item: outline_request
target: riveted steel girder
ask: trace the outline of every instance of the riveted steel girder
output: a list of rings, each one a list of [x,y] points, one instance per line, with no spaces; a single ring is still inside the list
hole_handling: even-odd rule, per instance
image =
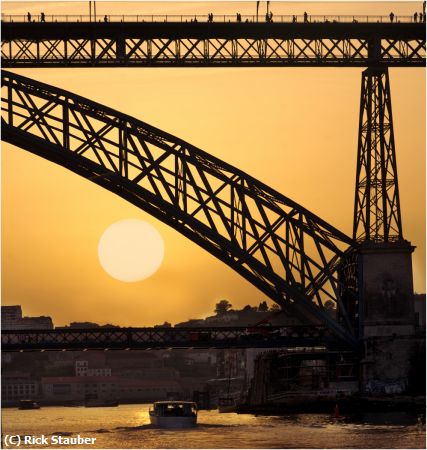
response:
[[[2,139],[63,166],[115,193],[166,223],[208,251],[239,273],[284,308],[294,311],[314,323],[324,323],[340,337],[354,343],[353,328],[340,295],[341,289],[338,273],[340,266],[355,245],[353,240],[306,209],[240,170],[184,141],[136,119],[66,91],[14,74],[2,71]],[[335,302],[340,311],[340,322],[331,317],[324,305],[329,300]]]
[[[245,327],[211,327],[187,328],[181,327],[165,328],[161,327],[151,328],[123,328],[119,327],[109,328],[82,329],[68,328],[49,330],[2,330],[1,335],[2,351],[12,352],[17,351],[72,350],[129,349],[194,348],[252,348],[298,346],[328,346],[328,348],[338,347],[345,348],[345,342],[337,340],[334,334],[325,326],[303,326],[281,327],[274,327],[256,329]]]
[[[353,238],[358,241],[389,242],[403,240],[402,222],[401,217],[395,147],[389,79],[387,68],[369,68],[362,73],[362,81],[359,132],[355,198],[353,233]]]
[[[421,23],[174,23],[69,23],[16,23],[4,22],[2,28],[2,67],[74,67],[79,66],[102,67],[168,67],[293,66],[310,67],[314,66],[347,67],[379,65],[402,67],[425,67],[425,25]]]

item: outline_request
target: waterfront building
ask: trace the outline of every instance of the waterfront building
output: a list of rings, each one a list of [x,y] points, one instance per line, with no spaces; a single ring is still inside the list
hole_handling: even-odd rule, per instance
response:
[[[1,309],[1,315],[2,327],[7,326],[16,322],[22,319],[22,310],[20,305],[16,305],[12,306],[2,306]]]
[[[43,401],[56,404],[61,403],[80,403],[84,402],[86,398],[96,398],[108,400],[117,400],[117,377],[111,377],[67,376],[61,377],[41,377],[41,388]]]
[[[37,381],[31,377],[31,374],[26,372],[10,372],[2,375],[2,404],[6,405],[9,404],[15,404],[21,400],[28,399],[37,399],[39,396],[39,386]]]
[[[12,306],[1,306],[1,322],[3,330],[47,329],[54,329],[53,323],[51,317],[46,316],[30,317],[22,317],[22,310],[20,305],[16,305]]]
[[[103,366],[101,367],[89,367],[89,361],[85,360],[75,360],[75,375],[79,377],[79,376],[100,377],[110,377],[112,374],[111,368]]]
[[[143,379],[172,380],[176,380],[180,378],[179,372],[175,369],[171,367],[148,367],[144,368],[131,368],[115,369],[114,374],[124,379]]]
[[[181,385],[178,381],[170,379],[161,380],[157,379],[143,379],[135,378],[129,379],[123,378],[118,381],[117,389],[118,395],[118,400],[125,403],[142,402],[150,402],[158,400],[164,400],[168,399],[170,393],[176,393],[180,394],[183,390]]]

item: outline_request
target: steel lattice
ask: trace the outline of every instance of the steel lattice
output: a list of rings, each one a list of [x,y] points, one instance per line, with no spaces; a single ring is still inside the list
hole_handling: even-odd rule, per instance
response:
[[[127,349],[191,348],[251,348],[295,346],[343,346],[343,342],[338,342],[333,334],[325,326],[295,326],[289,327],[249,328],[245,327],[163,328],[106,328],[84,329],[26,330],[2,330],[1,341],[3,351],[41,350]]]
[[[358,150],[353,238],[359,241],[389,242],[403,239],[397,172],[392,115],[388,69],[368,69],[362,73],[362,84]]]
[[[2,139],[57,163],[116,193],[174,228],[234,269],[279,304],[317,322],[325,322],[337,335],[352,340],[352,325],[340,296],[341,289],[337,274],[342,259],[350,251],[354,241],[304,208],[238,169],[175,137],[133,118],[71,93],[21,76],[2,71]],[[331,318],[323,306],[327,300],[335,301],[340,311],[342,324]]]
[[[2,35],[2,67],[53,67],[96,66],[100,67],[123,66],[163,66],[168,67],[193,66],[197,67],[208,66],[226,67],[231,66],[331,66],[342,67],[380,65],[405,67],[423,67],[426,61],[424,24],[365,24],[349,23],[345,24],[323,23],[301,24],[294,23],[280,24],[242,24],[128,23],[124,24],[114,23],[99,24],[85,23],[62,24],[58,23],[4,23]]]

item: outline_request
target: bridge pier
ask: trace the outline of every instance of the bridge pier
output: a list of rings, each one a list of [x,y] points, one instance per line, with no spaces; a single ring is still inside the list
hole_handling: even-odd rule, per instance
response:
[[[398,335],[413,335],[414,331],[413,288],[411,256],[414,248],[408,241],[392,243],[375,243],[367,242],[362,244],[359,255],[360,279],[361,284],[360,293],[360,298],[362,306],[361,314],[363,338],[380,337]]]
[[[400,393],[406,390],[417,345],[413,300],[412,253],[415,247],[403,238],[392,114],[391,99],[388,69],[384,67],[370,67],[362,73],[361,106],[360,115],[353,235],[354,240],[359,242],[358,259],[358,290],[359,294],[358,317],[358,330],[359,338],[363,344],[363,354],[361,362],[361,392],[378,394]]]
[[[359,256],[359,268],[360,318],[363,347],[363,356],[361,362],[361,391],[366,393],[379,394],[401,393],[407,389],[413,361],[418,344],[415,335],[415,320],[413,302],[412,264],[411,257],[414,247],[407,241],[388,243],[378,243],[366,242],[361,245]]]

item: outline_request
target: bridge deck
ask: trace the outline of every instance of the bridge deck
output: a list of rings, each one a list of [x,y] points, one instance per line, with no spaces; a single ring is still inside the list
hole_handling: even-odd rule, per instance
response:
[[[425,23],[366,23],[320,22],[313,23],[261,22],[107,22],[2,22],[2,67],[79,66],[246,66],[335,66],[340,67],[376,65],[384,65],[406,67],[420,67],[425,65]]]
[[[199,348],[270,348],[312,346],[327,346],[331,348],[349,348],[345,342],[338,340],[325,326],[302,326],[298,327],[223,327],[201,328],[111,328],[36,330],[2,330],[1,334],[2,352],[56,350],[123,349]]]
[[[25,38],[42,38],[40,39],[71,37],[77,38],[106,37],[114,37],[120,35],[124,35],[128,37],[153,38],[227,38],[332,38],[366,38],[379,37],[383,39],[425,39],[425,24],[421,23],[350,23],[327,22],[311,23],[289,23],[275,22],[271,23],[259,22],[254,23],[218,22],[209,23],[203,22],[90,22],[69,21],[71,22],[2,22],[2,40],[11,40]]]

